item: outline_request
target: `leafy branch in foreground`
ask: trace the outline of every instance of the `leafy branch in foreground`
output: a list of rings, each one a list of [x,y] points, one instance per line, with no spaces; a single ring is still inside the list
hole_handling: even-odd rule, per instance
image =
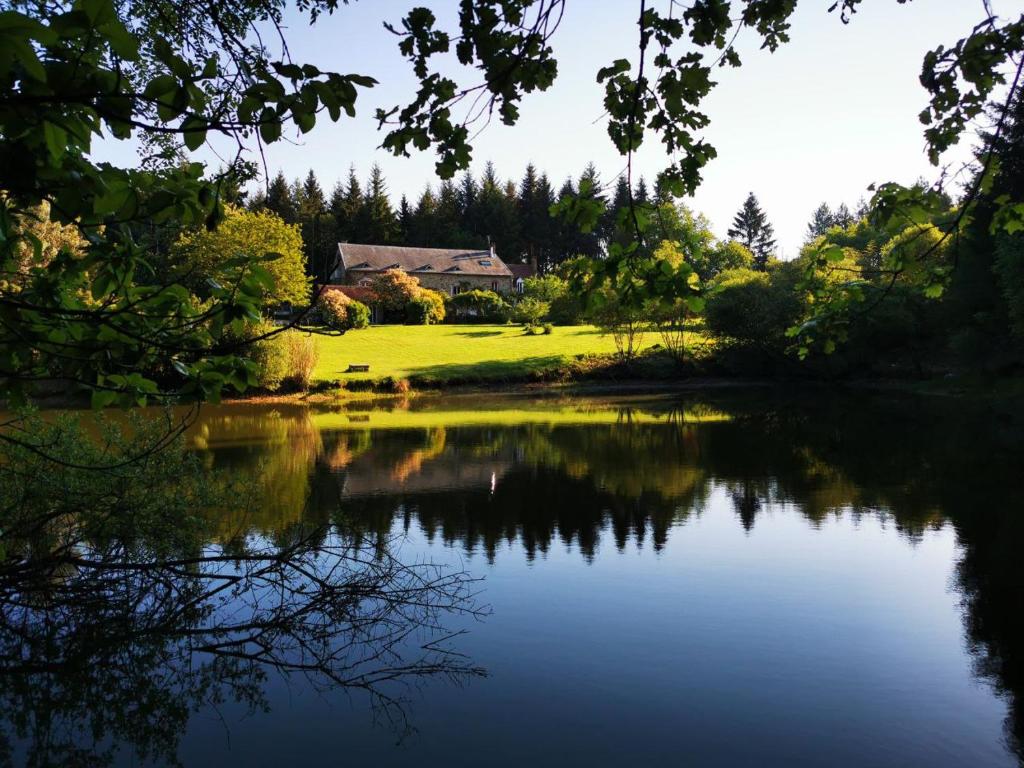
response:
[[[163,273],[159,229],[215,228],[223,217],[222,193],[240,171],[246,141],[277,142],[287,121],[307,133],[324,111],[333,121],[353,113],[358,88],[373,86],[373,78],[325,72],[292,62],[286,48],[273,56],[260,31],[280,31],[282,4],[270,0],[217,2],[206,16],[186,2],[129,2],[116,5],[110,0],[78,0],[69,4],[17,3],[0,14],[0,396],[20,402],[44,385],[84,385],[98,392],[96,403],[143,401],[167,388],[215,399],[226,384],[241,389],[252,382],[252,374],[220,336],[223,330],[260,318],[259,298],[272,278],[257,258],[234,262],[196,293]],[[150,168],[130,169],[93,161],[94,142],[103,135],[121,141],[136,138],[150,145]],[[43,204],[53,220],[79,229],[83,246],[48,254],[26,218]],[[235,157],[215,178],[205,178],[203,165],[184,161],[182,151],[199,149],[210,138],[234,145]],[[336,0],[301,4],[314,17],[337,6]]]

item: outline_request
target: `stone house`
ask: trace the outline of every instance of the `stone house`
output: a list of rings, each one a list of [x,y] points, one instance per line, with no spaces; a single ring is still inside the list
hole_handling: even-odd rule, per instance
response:
[[[488,250],[420,248],[400,246],[339,243],[335,267],[330,276],[330,284],[342,286],[369,286],[375,276],[389,269],[399,269],[417,278],[421,286],[452,296],[467,290],[489,290],[508,296],[514,292],[514,277],[508,266],[494,253],[493,247]]]
[[[521,295],[524,291],[525,285],[525,280],[537,276],[537,270],[534,264],[507,264],[508,267],[512,274],[513,278],[512,287],[513,293]]]

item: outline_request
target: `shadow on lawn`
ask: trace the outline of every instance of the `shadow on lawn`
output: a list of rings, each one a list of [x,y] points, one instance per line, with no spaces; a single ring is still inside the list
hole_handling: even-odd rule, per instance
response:
[[[567,367],[570,361],[562,355],[549,355],[507,360],[489,360],[470,363],[454,363],[423,366],[412,371],[408,378],[413,387],[428,387],[443,384],[470,384],[488,382],[516,382],[548,379],[557,377],[558,373]]]
[[[453,334],[454,336],[463,337],[475,338],[497,336],[503,335],[505,331],[501,330],[489,331],[478,330],[476,331],[466,331]]]

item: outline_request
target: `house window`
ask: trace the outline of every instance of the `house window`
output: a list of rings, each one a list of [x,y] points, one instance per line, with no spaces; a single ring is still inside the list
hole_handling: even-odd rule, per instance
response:
[[[461,288],[457,285],[452,285],[450,291],[451,289],[451,296],[455,296],[461,292]]]
[[[492,281],[491,285],[492,291],[497,292],[499,288],[499,282],[495,280],[496,281]]]
[[[364,278],[359,281],[358,285],[364,287],[370,287],[372,286],[372,282],[369,278]]]
[[[515,290],[517,294],[524,294],[524,280],[521,278],[516,278],[515,283]]]

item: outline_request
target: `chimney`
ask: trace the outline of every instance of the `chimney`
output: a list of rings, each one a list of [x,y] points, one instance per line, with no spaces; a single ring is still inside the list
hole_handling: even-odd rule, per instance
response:
[[[489,252],[491,257],[495,257],[495,251],[493,243],[489,234],[487,238]]]

